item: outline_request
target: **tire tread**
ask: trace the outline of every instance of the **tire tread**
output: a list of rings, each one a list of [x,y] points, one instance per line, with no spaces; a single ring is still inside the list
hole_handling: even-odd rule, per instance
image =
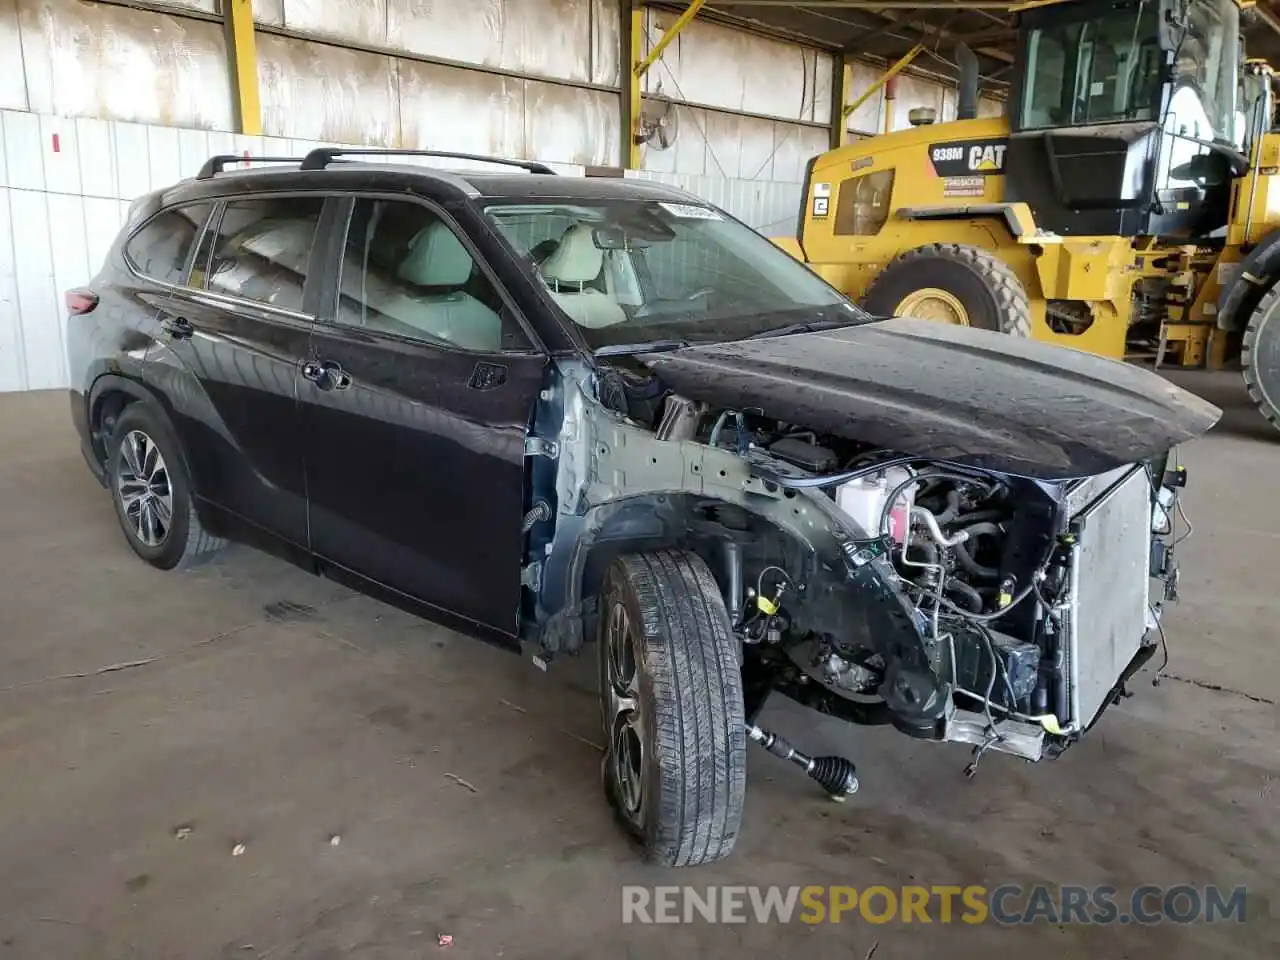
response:
[[[654,835],[645,838],[649,859],[670,866],[688,866],[720,860],[732,851],[740,825],[746,782],[746,744],[741,680],[736,647],[718,585],[705,564],[696,554],[678,550],[626,555],[618,560],[626,583],[633,591],[643,616],[644,639],[643,664],[654,688],[655,737],[661,784]]]
[[[882,279],[892,271],[907,269],[921,261],[940,259],[962,263],[981,276],[996,299],[1001,332],[1025,338],[1032,338],[1032,322],[1028,295],[1012,269],[1003,261],[989,252],[969,245],[953,243],[930,243],[901,253],[888,263],[868,289],[863,300],[867,302]]]

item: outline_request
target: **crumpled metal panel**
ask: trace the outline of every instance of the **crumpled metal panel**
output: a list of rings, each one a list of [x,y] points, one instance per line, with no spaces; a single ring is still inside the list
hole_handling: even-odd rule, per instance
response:
[[[685,101],[725,109],[821,123],[829,123],[832,62],[830,55],[815,49],[762,37],[696,19],[685,28],[646,75],[645,92],[656,92],[660,86],[664,94]],[[643,48],[650,49],[678,15],[673,12],[646,9],[647,38]]]
[[[591,82],[590,58],[593,47],[589,31],[592,0],[387,0],[387,45],[416,54],[499,68],[503,70],[584,82]],[[292,7],[303,0],[286,0],[286,21],[293,26]],[[304,0],[308,3],[328,5],[324,0]]]
[[[25,73],[20,67],[22,60],[17,4],[17,0],[0,0],[0,108],[28,109]]]
[[[202,128],[231,128],[232,116],[227,62],[222,30],[219,24],[110,5],[81,3],[76,0],[19,0],[22,58],[26,73],[29,108],[36,112],[70,116],[86,116]]]
[[[1211,429],[1222,410],[1149,371],[1086,353],[996,332],[907,318],[898,318],[816,333],[697,346],[643,359],[680,395],[730,409],[759,408],[772,417],[920,458],[951,460],[974,467],[1042,479],[1059,479],[1091,476],[1162,453]]]
[[[400,114],[395,81],[396,61],[388,56],[276,36],[260,35],[257,45],[264,134],[273,136],[386,146],[399,144]]]

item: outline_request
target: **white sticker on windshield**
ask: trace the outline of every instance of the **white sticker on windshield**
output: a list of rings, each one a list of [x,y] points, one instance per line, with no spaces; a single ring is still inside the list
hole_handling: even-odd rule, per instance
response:
[[[723,218],[719,213],[711,208],[690,204],[659,202],[659,206],[674,216],[685,219],[722,220]]]

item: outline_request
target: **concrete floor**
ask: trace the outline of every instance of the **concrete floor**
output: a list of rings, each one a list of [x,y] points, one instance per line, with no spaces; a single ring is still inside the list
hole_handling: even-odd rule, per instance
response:
[[[1039,767],[989,755],[975,781],[964,781],[965,749],[916,743],[886,729],[859,730],[774,702],[763,720],[819,752],[844,749],[859,762],[864,791],[841,808],[818,797],[809,782],[752,747],[748,808],[736,855],[721,865],[678,874],[642,865],[611,822],[600,792],[593,676],[587,661],[559,663],[545,676],[521,659],[440,629],[241,547],[194,574],[162,574],[140,563],[123,542],[107,497],[81,463],[61,393],[0,396],[0,915],[0,957],[423,957],[782,956],[908,958],[927,956],[1151,957],[1276,956],[1280,941],[1280,710],[1280,580],[1279,439],[1246,405],[1236,375],[1202,376],[1187,383],[1230,409],[1224,426],[1185,451],[1193,482],[1185,500],[1197,531],[1184,548],[1184,602],[1168,617],[1172,677],[1153,689],[1148,672],[1087,743]],[[1023,884],[1037,881],[1118,885],[1192,883],[1249,886],[1247,923],[1156,927],[883,925],[622,927],[620,884]],[[440,932],[456,938],[446,952],[436,945]]]

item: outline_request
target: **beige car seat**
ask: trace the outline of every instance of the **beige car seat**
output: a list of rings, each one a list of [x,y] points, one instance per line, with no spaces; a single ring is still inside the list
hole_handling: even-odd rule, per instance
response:
[[[541,266],[541,273],[558,305],[577,325],[589,328],[606,327],[624,322],[627,318],[621,306],[608,295],[586,285],[599,277],[603,266],[603,252],[594,242],[593,229],[589,224],[579,223],[566,230],[557,248]]]

